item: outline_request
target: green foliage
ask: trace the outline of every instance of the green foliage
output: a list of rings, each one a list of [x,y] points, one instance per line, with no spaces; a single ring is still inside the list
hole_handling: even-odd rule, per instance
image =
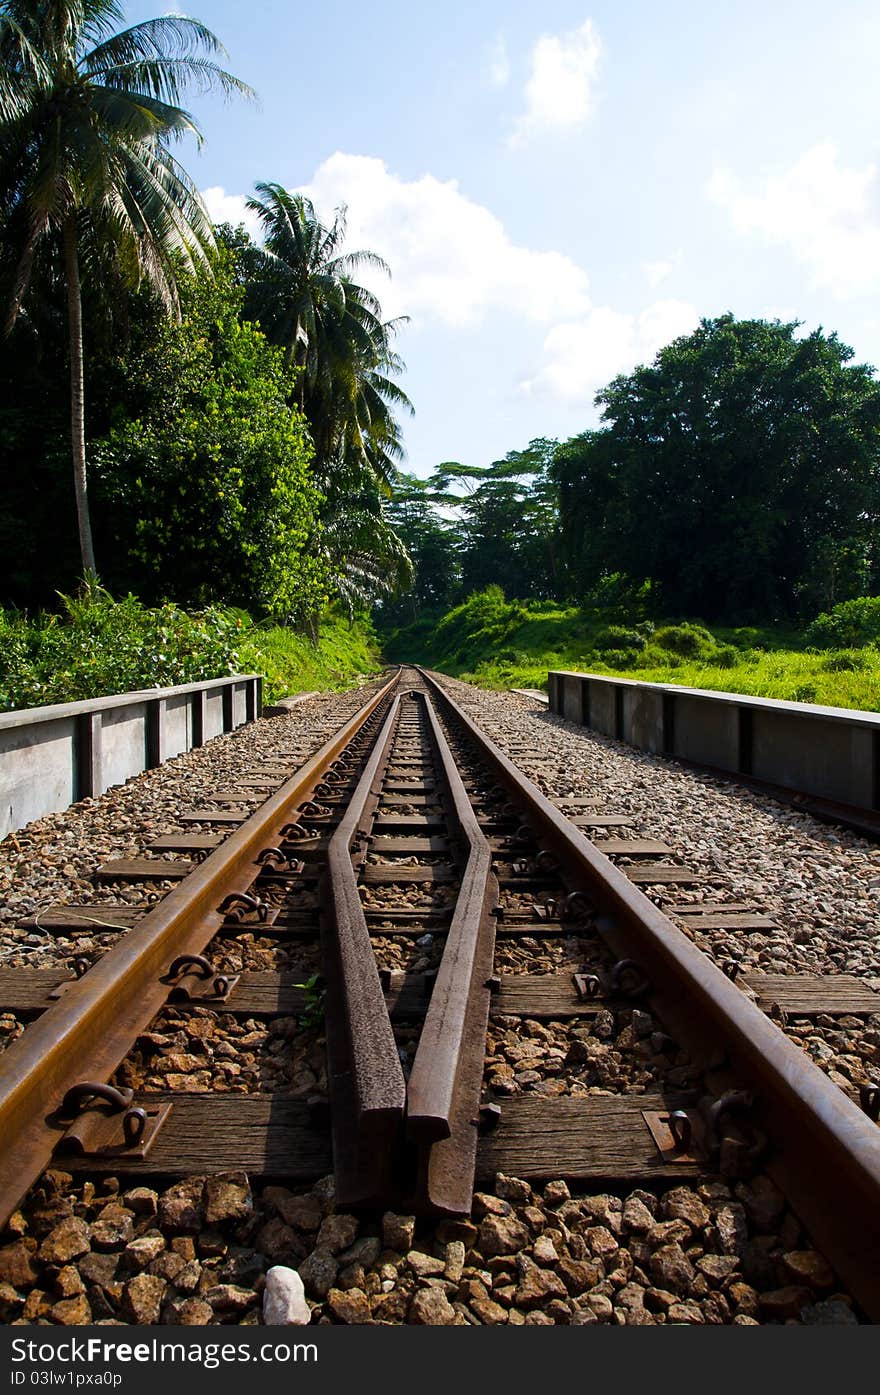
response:
[[[819,699],[819,688],[817,684],[813,683],[803,683],[795,685],[791,692],[790,699],[792,701],[815,704]]]
[[[257,327],[239,318],[242,291],[233,282],[229,255],[218,257],[214,278],[183,278],[181,323],[164,320],[151,324],[124,367],[138,385],[139,400],[94,448],[95,470],[107,528],[113,527],[119,581],[137,586],[148,601],[171,594],[184,604],[200,605],[210,600],[259,608],[280,619],[304,622],[317,615],[327,598],[327,572],[315,546],[320,499],[310,475],[311,448],[303,416],[286,402],[293,381],[282,351],[271,347]]]
[[[466,602],[452,610],[437,624],[434,637],[434,648],[440,662],[449,661],[458,665],[467,665],[476,660],[481,653],[499,649],[514,630],[520,626],[527,613],[524,606],[517,602],[507,602],[500,587],[494,584],[470,596]]]
[[[712,629],[691,622],[662,626],[652,635],[650,626],[638,621],[629,627],[608,625],[601,610],[506,601],[497,588],[490,588],[451,611],[436,624],[425,622],[396,631],[386,646],[386,655],[396,661],[423,662],[484,686],[505,689],[513,687],[545,688],[549,669],[619,673],[635,679],[867,710],[880,709],[880,651],[873,646],[832,655],[807,650],[803,636],[786,628]],[[645,638],[644,647],[607,643],[617,629]]]
[[[845,650],[833,654],[820,665],[821,669],[826,672],[867,672],[871,667],[871,661],[865,653],[858,650]]]
[[[621,648],[610,648],[595,651],[597,660],[603,665],[616,670],[627,669],[632,661],[632,653],[629,649]]]
[[[880,642],[880,597],[860,596],[838,604],[829,612],[823,613],[808,627],[805,636],[808,643],[822,649],[856,647]]]
[[[353,622],[334,609],[322,616],[317,641],[288,627],[272,625],[266,622],[248,628],[242,635],[239,654],[243,671],[261,672],[265,675],[264,700],[269,704],[281,697],[305,691],[321,691],[351,687],[354,682],[378,671],[381,666],[375,635],[368,620],[361,615]]]
[[[880,388],[869,367],[851,363],[852,351],[833,334],[795,335],[799,326],[723,315],[662,349],[652,364],[617,378],[597,396],[606,426],[568,441],[556,451],[552,471],[559,490],[561,544],[569,590],[581,595],[591,592],[612,572],[651,585],[654,613],[705,613],[713,620],[779,619],[811,612],[820,605],[880,586],[877,524],[880,519]]]
[[[309,422],[322,485],[327,485],[341,463],[350,469],[358,461],[372,479],[389,487],[395,463],[404,457],[400,429],[391,409],[413,410],[408,398],[393,379],[405,368],[392,343],[404,319],[383,322],[377,298],[353,279],[361,265],[391,274],[385,262],[375,252],[342,250],[346,229],[346,208],[338,208],[330,228],[320,223],[311,200],[276,183],[257,183],[257,197],[248,200],[248,207],[260,220],[265,246],[250,245],[241,261],[248,297],[248,308],[273,342],[284,347],[288,362],[299,367],[298,400]]]
[[[40,260],[57,276],[60,267],[69,303],[70,425],[74,490],[83,576],[97,579],[87,489],[81,272],[108,294],[149,281],[169,310],[177,307],[177,271],[201,265],[214,241],[210,220],[195,183],[171,153],[171,143],[186,136],[202,137],[193,116],[179,104],[189,87],[251,94],[248,88],[212,60],[222,47],[214,34],[198,21],[171,14],[127,27],[119,0],[4,0],[0,12],[0,208],[4,221],[2,242],[11,275],[1,294],[6,332],[16,324]]]
[[[712,651],[714,643],[711,633],[703,627],[688,623],[671,626],[666,626],[656,629],[652,637],[652,645],[662,650],[667,650],[686,658],[694,658],[706,655]]]
[[[729,633],[730,643],[739,650],[746,650],[760,646],[761,632],[756,626],[743,626],[732,629]]]
[[[715,667],[733,669],[741,662],[742,655],[735,645],[721,645],[714,651],[711,661]]]
[[[63,615],[42,614],[31,620],[22,615],[0,609],[0,709],[7,710],[79,700],[155,686],[173,686],[238,672],[240,667],[239,646],[244,628],[241,620],[213,606],[191,616],[170,603],[151,610],[130,594],[117,602],[99,587],[91,587],[80,598],[62,597]]]
[[[303,990],[306,1001],[306,1006],[298,1018],[298,1024],[303,1030],[321,1026],[324,1022],[326,993],[322,978],[319,974],[313,974],[306,981],[293,985]]]
[[[407,546],[415,566],[415,584],[411,595],[381,607],[380,618],[385,630],[416,619],[426,606],[442,612],[471,593],[482,592],[489,586],[499,586],[507,592],[547,601],[560,594],[563,583],[559,554],[557,490],[549,472],[557,442],[537,437],[524,450],[513,451],[485,468],[448,461],[441,464],[427,481],[399,472],[390,511],[395,527]]]
[[[291,693],[343,688],[376,671],[380,665],[375,637],[367,620],[360,618],[354,625],[333,611],[324,616],[317,643],[287,627],[253,623],[246,611],[212,606],[191,614],[170,603],[150,609],[132,595],[116,600],[96,585],[77,598],[61,596],[62,613],[28,616],[0,608],[0,711],[86,699],[146,688],[173,686],[240,672],[263,672],[266,703]]]
[[[647,638],[638,629],[612,624],[597,633],[595,637],[595,646],[600,649],[608,648],[623,651],[640,650],[646,648]]]

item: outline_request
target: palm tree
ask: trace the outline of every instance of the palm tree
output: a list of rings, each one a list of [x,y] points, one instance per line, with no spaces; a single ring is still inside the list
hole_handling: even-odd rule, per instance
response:
[[[409,399],[392,378],[405,367],[391,345],[402,320],[382,321],[378,298],[352,278],[362,265],[388,273],[386,262],[372,251],[341,251],[346,229],[346,209],[338,209],[330,228],[320,223],[311,200],[276,183],[258,183],[248,206],[261,220],[265,244],[251,257],[248,269],[248,304],[272,342],[284,346],[289,362],[299,369],[296,395],[309,423],[323,484],[352,456],[389,492],[394,463],[403,457],[400,429],[391,407],[413,412]]]
[[[147,279],[170,310],[176,308],[175,278],[203,262],[214,244],[212,225],[194,183],[170,153],[170,141],[191,135],[202,141],[195,119],[178,104],[187,87],[250,95],[250,89],[212,60],[224,50],[215,36],[198,21],[173,14],[121,29],[125,14],[117,0],[0,0],[0,207],[7,220],[7,234],[17,237],[17,258],[6,320],[8,334],[21,312],[36,257],[45,242],[60,249],[67,304],[71,390],[71,437],[79,538],[84,575],[93,579],[96,573],[89,515],[86,471],[81,266],[111,268],[127,286]]]
[[[387,597],[409,589],[414,579],[413,564],[404,542],[386,516],[386,501],[376,483],[362,478],[345,480],[335,476],[326,497],[317,549],[327,568],[337,593],[352,619],[357,608],[367,606],[378,597]]]

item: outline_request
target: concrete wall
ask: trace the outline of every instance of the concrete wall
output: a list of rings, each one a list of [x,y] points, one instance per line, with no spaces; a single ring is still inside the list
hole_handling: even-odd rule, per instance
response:
[[[655,754],[664,750],[664,711],[663,694],[640,688],[623,690],[623,704],[622,719],[624,738],[634,744]]]
[[[47,813],[63,810],[76,800],[102,794],[105,790],[259,716],[262,709],[262,676],[238,675],[179,687],[116,695],[93,700],[0,714],[0,837]]]
[[[865,809],[880,809],[880,714],[789,702],[587,674],[558,672],[550,674],[548,686],[550,710],[648,751],[669,755],[732,773],[747,775],[808,794]]]
[[[100,714],[100,726],[101,760],[88,794],[101,795],[109,787],[123,783],[132,775],[148,768],[146,719],[147,715],[147,702],[140,702],[107,710]],[[77,798],[85,796],[86,790],[77,790]]]
[[[714,701],[713,695],[683,694],[674,696],[674,735],[668,751],[687,760],[743,773],[747,773],[740,759],[739,710],[734,706]]]
[[[585,713],[589,714],[589,725],[606,735],[614,737],[617,733],[615,686],[598,679],[587,684],[587,694],[584,706]]]

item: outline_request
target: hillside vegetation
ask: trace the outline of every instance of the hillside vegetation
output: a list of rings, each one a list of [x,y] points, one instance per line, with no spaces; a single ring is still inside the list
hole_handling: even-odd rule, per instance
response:
[[[62,597],[63,614],[44,613],[32,618],[0,608],[0,711],[80,700],[156,686],[169,687],[240,672],[261,672],[267,677],[263,695],[267,703],[291,693],[347,687],[379,667],[378,645],[368,621],[351,622],[335,611],[324,617],[316,643],[282,625],[254,624],[247,612],[213,606],[191,614],[170,603],[150,609],[131,595],[118,600],[96,587],[79,598]]]
[[[873,711],[880,703],[880,598],[858,598],[838,605],[802,631],[780,627],[708,627],[698,622],[657,623],[617,609],[567,606],[552,602],[506,600],[499,586],[490,586],[440,617],[397,629],[385,639],[385,655],[391,662],[416,661],[489,688],[546,687],[548,670],[557,668],[617,674],[637,679]]]

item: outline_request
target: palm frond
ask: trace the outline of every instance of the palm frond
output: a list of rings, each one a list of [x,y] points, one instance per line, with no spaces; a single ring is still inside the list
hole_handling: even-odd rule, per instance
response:
[[[88,76],[101,79],[102,85],[109,88],[123,88],[150,94],[163,101],[177,104],[189,89],[194,88],[201,94],[217,90],[226,95],[237,95],[252,98],[256,95],[251,88],[207,58],[183,56],[175,57],[134,59],[116,64],[87,69]]]

